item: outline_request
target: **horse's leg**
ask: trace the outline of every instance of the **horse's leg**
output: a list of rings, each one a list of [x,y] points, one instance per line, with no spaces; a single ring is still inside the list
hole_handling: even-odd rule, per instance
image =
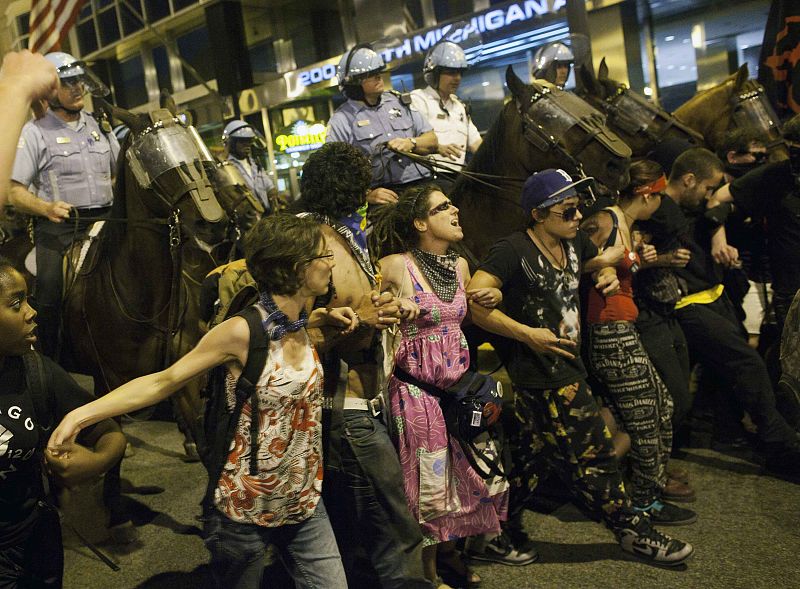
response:
[[[196,461],[200,459],[197,450],[197,442],[204,443],[200,419],[203,405],[200,396],[201,386],[197,380],[192,382],[171,396],[171,400],[176,421],[179,429],[184,436],[183,443],[187,461]]]

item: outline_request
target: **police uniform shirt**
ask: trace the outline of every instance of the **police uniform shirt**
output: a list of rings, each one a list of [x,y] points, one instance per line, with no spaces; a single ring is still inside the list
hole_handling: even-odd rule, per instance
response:
[[[267,194],[274,189],[274,184],[268,173],[262,167],[252,160],[249,159],[241,160],[230,154],[227,159],[239,170],[242,175],[245,182],[254,194],[263,204],[268,213],[271,209],[271,205]]]
[[[427,120],[432,126],[440,145],[453,144],[461,149],[462,153],[458,159],[453,159],[447,156],[436,154],[431,157],[444,162],[464,164],[467,148],[474,152],[480,143],[481,137],[471,118],[467,115],[465,106],[456,95],[451,95],[447,101],[442,101],[437,91],[429,86],[424,89],[418,89],[411,92],[412,104]]]
[[[402,104],[398,96],[391,92],[384,92],[379,103],[375,106],[370,106],[362,101],[350,99],[338,108],[329,121],[326,138],[326,143],[339,141],[351,144],[359,148],[370,158],[372,165],[372,188],[410,183],[430,176],[430,172],[422,166],[414,163],[408,158],[382,148],[382,144],[396,138],[408,138],[417,137],[432,130],[431,126],[420,113],[412,107]]]
[[[40,198],[49,202],[60,200],[79,208],[92,208],[109,206],[113,201],[112,178],[120,148],[116,137],[112,134],[103,133],[94,117],[82,111],[74,129],[50,110],[42,118],[26,123],[22,130],[17,149],[11,179],[32,190]]]

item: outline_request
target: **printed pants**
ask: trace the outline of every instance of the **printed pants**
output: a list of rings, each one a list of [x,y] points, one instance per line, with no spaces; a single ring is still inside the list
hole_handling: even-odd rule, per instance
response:
[[[599,412],[599,408],[586,382],[582,380],[556,389],[529,389],[515,388],[514,413],[513,422],[506,424],[506,433],[513,464],[509,476],[511,487],[509,520],[516,520],[531,498],[543,466],[554,467],[563,480],[570,485],[577,500],[614,531],[630,527],[635,516],[625,489],[611,437]]]
[[[590,364],[594,375],[604,383],[615,413],[620,419],[631,440],[631,499],[635,507],[647,507],[659,498],[661,490],[666,483],[666,465],[671,451],[672,439],[672,400],[670,394],[651,362],[641,342],[634,324],[625,320],[592,325],[590,329]]]

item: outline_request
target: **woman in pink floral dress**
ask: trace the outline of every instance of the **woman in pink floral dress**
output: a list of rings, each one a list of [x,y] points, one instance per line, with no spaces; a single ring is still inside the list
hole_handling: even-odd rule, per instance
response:
[[[383,251],[406,252],[383,257],[380,262],[384,290],[391,290],[399,297],[403,316],[401,341],[395,357],[396,365],[415,378],[438,388],[445,388],[458,380],[469,367],[469,350],[460,327],[468,311],[467,300],[472,299],[487,307],[494,307],[502,297],[496,288],[466,293],[463,285],[470,280],[467,262],[449,249],[464,236],[458,221],[458,210],[436,185],[426,185],[405,191],[396,204],[384,206],[375,225],[373,239]],[[503,481],[485,481],[470,465],[457,441],[448,435],[438,398],[393,376],[388,386],[395,437],[404,474],[405,490],[410,509],[420,523],[424,538],[423,559],[427,578],[437,580],[437,551],[440,567],[455,571],[469,587],[476,587],[481,578],[468,570],[455,550],[454,540],[484,533],[498,533],[507,509],[507,484]]]

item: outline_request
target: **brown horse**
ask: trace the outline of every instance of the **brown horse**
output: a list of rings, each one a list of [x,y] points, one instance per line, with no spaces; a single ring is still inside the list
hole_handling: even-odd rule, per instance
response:
[[[627,145],[604,125],[603,115],[573,94],[539,84],[525,85],[509,67],[505,77],[513,98],[504,107],[475,156],[459,177],[451,192],[451,198],[461,210],[460,218],[465,234],[464,246],[479,259],[497,239],[525,226],[526,221],[519,203],[522,182],[533,172],[548,168],[562,168],[571,174],[592,176],[613,192],[627,184],[631,152]]]
[[[782,137],[778,118],[765,95],[763,86],[756,81],[749,79],[748,65],[744,64],[721,84],[699,92],[675,111],[674,115],[701,134],[709,148],[713,150],[718,149],[725,133],[733,127],[753,127],[760,130],[767,138],[767,147],[772,161],[788,159],[788,152]]]
[[[161,369],[175,359],[176,349],[173,340],[180,331],[192,289],[184,277],[187,273],[199,274],[211,268],[214,262],[208,255],[208,261],[193,268],[190,260],[202,250],[199,243],[217,243],[224,237],[225,215],[214,194],[195,141],[187,129],[168,110],[159,110],[147,115],[136,115],[113,107],[114,116],[132,128],[119,159],[112,216],[102,233],[97,253],[79,273],[69,279],[64,304],[64,342],[75,370],[94,376],[96,393],[102,394],[135,377]]]
[[[580,67],[578,73],[583,83],[583,89],[580,96],[607,115],[607,126],[620,136],[630,147],[635,157],[645,157],[661,142],[668,139],[678,139],[689,145],[704,146],[703,136],[677,117],[659,107],[644,96],[629,89],[623,84],[608,77],[609,70],[603,57],[596,78],[590,68]]]

